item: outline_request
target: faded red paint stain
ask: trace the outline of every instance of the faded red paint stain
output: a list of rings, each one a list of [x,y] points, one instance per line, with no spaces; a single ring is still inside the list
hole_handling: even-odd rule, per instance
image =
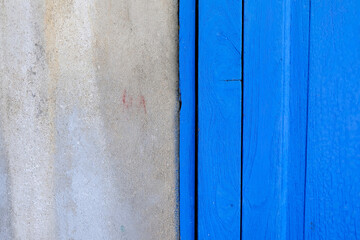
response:
[[[140,105],[144,110],[145,115],[147,113],[146,102],[145,98],[142,94],[140,97]]]
[[[122,101],[123,105],[126,105],[126,98],[127,92],[128,91],[124,90],[122,96]]]
[[[121,100],[122,102],[122,106],[123,104],[126,109],[132,108],[133,102],[133,97],[127,93],[127,90],[125,89],[122,94]],[[147,110],[145,97],[142,95],[136,98],[139,99],[137,107],[143,109],[144,113],[147,114]]]
[[[122,102],[125,107],[128,108],[132,106],[132,98],[131,96],[127,96],[127,92],[128,91],[124,90],[122,96]]]

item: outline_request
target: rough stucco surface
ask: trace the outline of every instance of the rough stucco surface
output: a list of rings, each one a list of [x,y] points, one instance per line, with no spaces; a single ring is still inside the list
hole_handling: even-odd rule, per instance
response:
[[[176,197],[177,137],[177,0],[0,0],[0,7],[0,215],[0,239],[175,239],[177,235]]]

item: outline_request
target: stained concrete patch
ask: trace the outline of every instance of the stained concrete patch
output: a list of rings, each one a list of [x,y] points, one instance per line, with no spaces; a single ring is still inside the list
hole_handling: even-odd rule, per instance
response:
[[[0,94],[0,184],[0,211],[4,217],[0,222],[0,239],[175,239],[177,235],[176,197],[177,141],[177,1],[169,0],[130,1],[126,0],[14,0],[0,2],[1,33]]]

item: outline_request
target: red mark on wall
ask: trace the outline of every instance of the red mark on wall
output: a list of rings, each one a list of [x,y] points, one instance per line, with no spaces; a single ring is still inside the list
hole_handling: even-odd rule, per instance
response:
[[[132,96],[128,96],[127,93],[126,89],[125,91],[124,89],[122,96],[122,102],[125,107],[128,108],[132,106]]]
[[[122,96],[121,101],[123,106],[127,109],[128,109],[132,108],[133,98],[130,94],[128,94],[126,89],[125,89],[122,94]],[[138,99],[138,103],[137,107],[141,109],[143,109],[144,113],[147,114],[146,100],[144,96],[143,95],[139,95],[141,96],[135,97]]]
[[[144,97],[145,96],[141,95],[140,100],[140,105],[144,110],[145,115],[147,112],[146,106],[146,102]]]
[[[124,89],[122,97],[122,101],[123,105],[126,105],[126,99],[127,91],[125,90]]]

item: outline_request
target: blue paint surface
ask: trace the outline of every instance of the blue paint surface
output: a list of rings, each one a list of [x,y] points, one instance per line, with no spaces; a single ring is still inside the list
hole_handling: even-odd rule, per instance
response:
[[[360,239],[360,53],[360,1],[321,1],[299,0],[271,1],[263,0],[245,1],[244,18],[244,85],[241,84],[241,5],[240,1],[199,0],[198,127],[198,232],[194,233],[194,154],[195,112],[195,91],[194,78],[195,64],[193,43],[195,43],[194,15],[180,14],[180,22],[191,23],[191,36],[185,39],[180,30],[180,83],[183,101],[181,126],[180,163],[180,183],[181,235],[183,239],[193,239],[195,234],[201,239],[240,239],[240,222],[242,222],[242,239]],[[241,155],[243,153],[242,215],[240,220]],[[243,152],[241,153],[241,117],[243,121]],[[241,87],[244,91],[243,117],[241,111]],[[195,1],[186,8],[195,11]],[[184,111],[184,93],[188,102]]]
[[[195,224],[195,141],[195,57],[195,16],[196,0],[181,0],[179,10],[179,22],[180,26],[179,37],[179,62],[180,80],[179,80],[181,99],[180,122],[180,150],[179,148],[180,161],[179,165],[180,171],[180,238],[183,239],[190,240],[194,239],[195,234],[194,230]]]
[[[241,52],[242,9],[241,1],[199,0],[199,18],[198,101],[198,234],[198,239],[240,239],[240,231],[241,149]]]
[[[360,36],[360,1],[354,0],[343,1],[339,0],[331,1],[312,1],[311,10],[310,51],[309,96],[307,169],[306,186],[305,239],[360,239]]]
[[[308,0],[294,1],[281,1],[256,0],[245,1],[244,44],[244,97],[243,176],[243,196],[242,235],[244,240],[267,239],[302,239],[303,232],[305,164],[306,142],[306,115],[307,97],[309,10]]]

